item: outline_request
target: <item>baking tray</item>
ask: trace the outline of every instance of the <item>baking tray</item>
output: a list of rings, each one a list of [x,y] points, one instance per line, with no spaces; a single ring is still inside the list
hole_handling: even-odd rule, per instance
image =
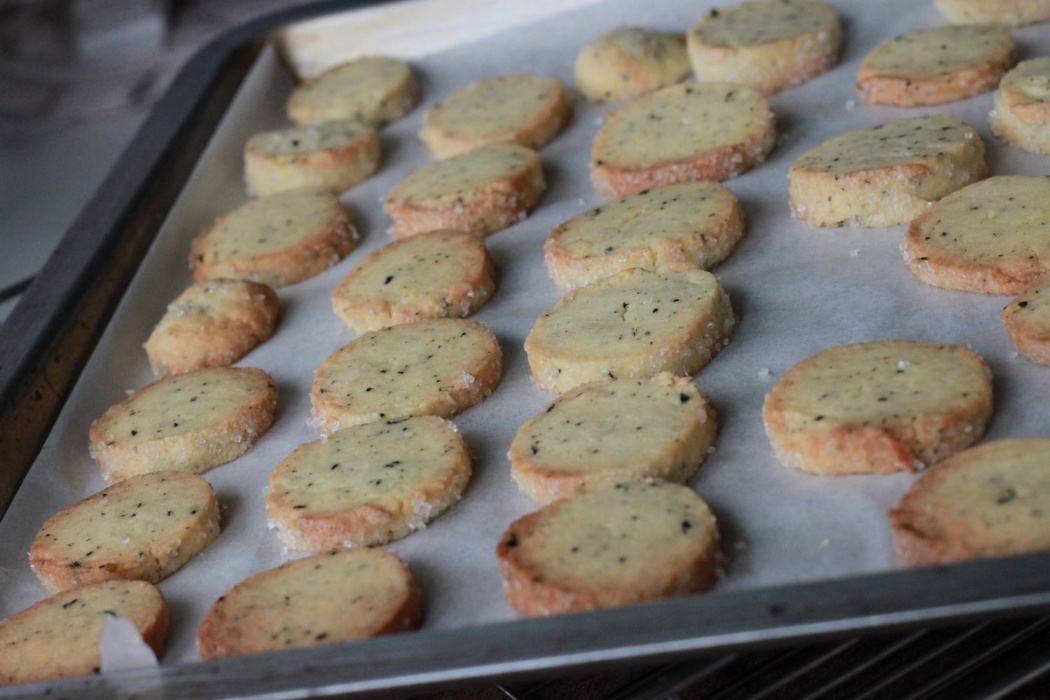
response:
[[[203,697],[225,695],[281,697],[404,689],[493,677],[520,677],[561,670],[597,669],[610,664],[675,659],[706,652],[759,647],[868,631],[1044,611],[1050,608],[1050,555],[1044,554],[912,571],[899,571],[745,590],[726,590],[707,595],[542,620],[518,620],[450,629],[427,629],[413,634],[260,656],[173,665],[46,684],[52,694],[97,697],[134,694]],[[301,19],[375,3],[321,2],[272,15],[240,28],[207,46],[186,66],[12,314],[0,336],[0,455],[0,504],[4,511],[39,451],[137,269],[244,80],[262,52],[269,31]],[[39,694],[45,685],[0,689],[0,695]]]

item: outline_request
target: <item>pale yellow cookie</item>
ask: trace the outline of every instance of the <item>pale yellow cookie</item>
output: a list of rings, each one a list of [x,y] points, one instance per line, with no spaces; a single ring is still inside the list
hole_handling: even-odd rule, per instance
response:
[[[1050,366],[1050,277],[1044,277],[1037,280],[1027,287],[1005,307],[1001,319],[1012,341],[1020,353],[1036,363]]]
[[[651,270],[665,263],[686,262],[703,269],[714,267],[728,256],[745,233],[744,213],[735,196],[720,183],[696,182],[644,190],[604,204],[576,216],[552,230],[544,247],[545,261],[549,275],[560,291],[568,291],[608,277],[626,269],[637,267]]]
[[[1002,77],[1016,61],[1015,45],[1008,32],[997,27],[959,25],[918,30],[896,38],[877,47],[865,59],[858,74],[857,88],[866,103],[907,107],[942,104],[967,98],[994,89]]]
[[[272,336],[280,311],[277,295],[271,288],[263,284],[242,280],[215,279],[194,283],[172,302],[144,346],[155,374],[179,374],[204,368],[229,366]]]
[[[335,312],[352,330],[362,333],[404,323],[436,318],[469,316],[485,304],[496,290],[496,270],[483,240],[469,233],[449,230],[438,230],[410,237],[380,248],[359,262],[333,292],[332,301]]]
[[[995,95],[994,107],[990,115],[991,126],[995,135],[1012,145],[1023,150],[1040,154],[1050,154],[1050,56],[1024,61],[1004,76]]]
[[[318,274],[338,262],[356,247],[359,236],[346,211],[332,193],[313,190],[296,190],[254,200],[219,219],[194,239],[190,249],[195,281],[219,278],[246,279],[277,287],[293,284]]]
[[[684,80],[691,71],[684,34],[663,32],[636,27],[621,27],[596,37],[578,53],[574,67],[575,85],[589,100],[598,101],[631,99]]]
[[[517,145],[495,145],[481,148],[428,165],[408,177],[391,190],[385,201],[385,209],[393,221],[391,233],[396,239],[441,229],[455,229],[484,237],[524,220],[536,206],[547,188],[540,159],[534,151]]]
[[[319,367],[314,377],[311,398],[314,417],[322,431],[329,433],[352,426],[377,421],[392,421],[420,415],[434,415],[447,418],[480,402],[494,390],[502,377],[502,354],[496,337],[481,324],[462,319],[437,319],[391,327],[362,335],[328,357]]]
[[[432,107],[425,116],[421,137],[432,153],[439,158],[446,158],[484,146],[500,144],[514,144],[537,150],[564,130],[573,116],[572,102],[563,84],[555,78],[524,73],[519,73],[473,83]]]
[[[569,293],[535,322],[524,343],[534,383],[545,391],[562,393],[578,385],[603,379],[625,379],[650,377],[663,372],[681,375],[693,374],[701,370],[726,343],[736,322],[729,298],[713,275],[682,262],[659,267],[656,271],[634,268]]]
[[[719,181],[735,177],[765,161],[776,141],[775,121],[768,103],[758,91],[738,85],[723,83],[675,85],[653,92],[628,103],[612,116],[597,134],[592,148],[590,169],[592,183],[599,192],[608,196],[621,196],[658,186],[701,180]]]
[[[768,95],[805,82],[831,69],[838,60],[842,42],[841,25],[836,11],[827,5],[811,0],[758,0],[709,11],[688,36],[688,49],[694,74],[699,82],[727,82],[745,85]]]
[[[778,458],[784,465],[815,474],[836,475],[863,473],[883,474],[921,469],[973,444],[982,436],[993,411],[991,372],[980,356],[963,346],[898,340],[884,340],[828,348],[799,363],[783,375],[766,397],[763,413],[766,430]]]
[[[111,408],[92,424],[90,432],[90,450],[107,480],[122,480],[145,473],[172,470],[199,474],[238,458],[249,450],[258,438],[266,433],[273,421],[276,404],[276,389],[270,375],[256,368],[213,368],[168,377],[142,388]]]
[[[420,100],[420,89],[409,65],[399,60],[383,57],[371,57],[356,60],[335,67],[297,87],[290,97],[287,108],[290,119],[300,125],[345,120],[359,121],[377,128],[400,119],[414,108]]]
[[[1018,27],[1050,20],[1050,0],[933,0],[936,7],[947,20],[956,24],[998,25]]]
[[[791,165],[788,173],[791,211],[795,218],[819,227],[887,227],[909,222],[942,197],[986,176],[985,147],[975,129],[954,117],[935,115],[901,120],[843,134],[807,151]]]
[[[720,539],[716,521],[708,506],[689,488],[665,481],[610,481],[576,497],[555,502],[512,523],[499,540],[497,555],[507,601],[517,611],[528,616],[543,616],[590,609],[622,606],[656,599],[693,594],[709,589],[717,580],[717,559]]]
[[[260,133],[253,136],[247,141],[244,152],[246,185],[250,196],[266,196],[296,189],[320,189],[338,193],[351,188],[367,179],[378,169],[381,155],[378,135],[373,128],[363,123],[351,121],[338,121]]]

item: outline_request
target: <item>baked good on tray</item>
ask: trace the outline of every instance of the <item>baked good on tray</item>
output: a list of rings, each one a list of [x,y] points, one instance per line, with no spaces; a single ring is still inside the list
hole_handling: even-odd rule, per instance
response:
[[[1037,154],[1050,154],[1050,56],[1023,61],[1004,76],[995,95],[994,107],[990,115],[991,127],[995,135],[1017,148]]]
[[[578,52],[574,67],[575,86],[588,100],[599,101],[631,99],[684,80],[691,72],[684,34],[658,31],[639,27],[619,27],[596,37]]]
[[[998,25],[1018,27],[1050,20],[1050,0],[934,0],[935,6],[948,21],[959,24]]]
[[[1026,287],[1005,307],[1001,317],[1004,326],[1019,352],[1034,362],[1045,365],[1050,365],[1050,277],[1041,277]]]
[[[300,125],[307,125],[340,120],[354,120],[378,128],[401,118],[410,112],[420,101],[420,88],[410,66],[405,62],[386,57],[366,57],[333,67],[320,75],[299,85],[290,96],[286,109],[291,120]]]

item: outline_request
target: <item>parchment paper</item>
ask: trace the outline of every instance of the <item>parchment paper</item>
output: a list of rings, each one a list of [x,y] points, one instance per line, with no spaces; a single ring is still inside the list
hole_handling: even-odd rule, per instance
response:
[[[1046,435],[1050,371],[1018,358],[998,320],[1004,297],[947,292],[922,285],[905,270],[898,248],[903,230],[814,229],[788,216],[786,168],[803,151],[845,131],[931,111],[953,114],[976,126],[986,141],[993,173],[1045,174],[1050,160],[1008,148],[991,135],[987,122],[992,94],[932,109],[869,108],[859,104],[853,85],[859,62],[877,44],[911,29],[942,24],[930,2],[910,0],[836,1],[846,25],[845,55],[833,72],[771,98],[782,137],[768,164],[727,183],[746,209],[749,231],[738,250],[716,270],[741,320],[730,344],[697,378],[724,424],[716,448],[693,484],[717,513],[725,538],[727,573],[712,593],[885,570],[893,566],[885,513],[909,486],[911,475],[823,478],[794,472],[777,464],[760,424],[763,395],[790,365],[828,346],[883,337],[967,343],[985,357],[995,374],[996,412],[988,438]],[[556,76],[571,85],[574,54],[590,38],[621,23],[685,30],[713,5],[711,0],[615,0],[416,61],[426,100],[411,116],[383,131],[384,164],[377,176],[343,196],[364,235],[364,244],[327,273],[280,291],[283,317],[275,337],[240,362],[272,372],[280,390],[275,427],[244,457],[207,474],[223,504],[223,533],[213,545],[160,586],[172,606],[172,629],[165,664],[196,659],[195,630],[206,608],[230,586],[291,556],[266,524],[263,490],[272,468],[299,444],[318,438],[306,423],[312,374],[322,360],[353,337],[332,312],[328,294],[366,253],[390,241],[381,201],[391,187],[431,159],[416,135],[427,107],[470,81],[523,70]],[[605,113],[577,99],[577,115],[568,130],[541,151],[550,188],[533,217],[488,239],[500,273],[499,292],[474,318],[496,331],[505,352],[505,377],[493,397],[455,419],[477,456],[474,478],[463,502],[421,531],[389,547],[414,569],[426,591],[427,627],[446,628],[514,618],[503,598],[493,550],[500,533],[514,519],[535,507],[512,483],[505,453],[519,425],[553,398],[531,386],[522,341],[536,318],[558,298],[542,264],[542,245],[551,227],[604,200],[592,190],[587,174],[588,149]],[[7,616],[46,596],[27,565],[26,550],[46,517],[105,486],[88,452],[89,423],[127,392],[153,380],[141,345],[169,302],[191,281],[187,260],[190,241],[201,228],[244,201],[241,150],[251,133],[284,124],[283,107],[292,82],[272,51],[266,51],[249,77],[172,212],[0,528],[0,613]],[[1024,58],[1050,52],[1050,24],[1014,32]]]

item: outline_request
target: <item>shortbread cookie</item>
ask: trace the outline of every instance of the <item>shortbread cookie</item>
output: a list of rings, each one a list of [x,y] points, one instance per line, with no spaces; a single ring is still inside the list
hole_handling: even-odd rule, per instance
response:
[[[377,128],[398,120],[412,110],[420,101],[420,89],[411,68],[404,62],[383,56],[359,59],[333,68],[317,77],[305,82],[294,90],[287,105],[288,116],[297,124],[305,125],[344,120],[358,121]]]
[[[250,196],[266,196],[297,189],[321,189],[338,193],[351,188],[368,178],[378,169],[380,161],[380,143],[375,129],[363,123],[351,121],[340,121],[255,134],[246,144],[244,156],[246,185]]]
[[[101,673],[101,661],[99,645],[108,616],[123,618],[132,622],[148,645],[159,655],[163,652],[168,626],[168,608],[162,595],[153,585],[140,581],[108,581],[60,593],[42,601],[0,623],[0,685],[36,682]]]
[[[1045,365],[1050,365],[1050,277],[1043,277],[1026,287],[1022,293],[1005,307],[1001,318],[1011,340],[1020,352],[1034,362]]]
[[[529,496],[541,503],[548,503],[609,482],[650,477],[683,483],[694,475],[712,447],[717,433],[716,415],[691,379],[663,373],[650,380],[609,380],[576,387],[549,404],[544,412],[526,421],[518,431],[508,454],[514,479]]]
[[[264,284],[243,280],[214,279],[195,283],[187,289],[173,302],[144,345],[153,371],[158,374],[179,374],[204,368],[229,366],[272,336],[279,314],[278,298],[274,291]]]
[[[590,169],[594,188],[608,196],[620,196],[658,186],[701,180],[719,181],[735,177],[765,161],[776,141],[776,129],[772,111],[764,97],[756,91],[742,86],[722,83],[676,85],[661,89],[630,102],[613,115],[597,134],[592,149]]]
[[[540,160],[534,151],[515,145],[496,145],[482,148],[428,165],[408,177],[390,191],[385,203],[386,211],[394,222],[390,233],[397,239],[441,229],[456,229],[483,237],[524,220],[536,206],[547,188]]]
[[[966,450],[945,460],[916,482],[890,514],[893,531],[893,543],[898,561],[909,566],[932,565],[976,558],[1024,554],[1050,549],[1050,529],[1046,525],[1047,506],[1050,502],[1050,439],[1013,439],[995,441]]]
[[[409,570],[395,555],[380,549],[357,549],[349,551],[336,551],[296,560],[250,577],[225,593],[207,612],[198,631],[198,650],[203,659],[259,653],[362,639],[417,629],[422,620],[422,595]]]
[[[496,270],[483,241],[474,235],[460,231],[437,230],[394,242],[377,250],[361,261],[342,281],[331,296],[335,313],[353,330],[362,333],[404,323],[436,318],[469,316],[485,304],[496,289]]]
[[[595,101],[631,99],[684,80],[691,71],[684,34],[663,32],[635,27],[620,27],[599,36],[582,49],[577,56],[574,69],[576,87],[588,99]]]
[[[626,269],[637,267],[653,270],[660,265],[675,262],[690,263],[702,269],[709,269],[725,259],[744,235],[745,225],[743,211],[734,195],[719,183],[695,182],[645,190],[605,204],[578,215],[554,229],[550,234],[544,248],[546,265],[552,281],[563,292],[601,280]]]
[[[881,104],[905,107],[942,104],[967,98],[994,89],[1002,77],[1016,61],[1015,46],[1008,32],[1000,28],[983,26],[945,26],[911,32],[878,46],[864,59],[858,75],[857,88],[867,104]]]
[[[434,415],[447,418],[480,402],[494,390],[502,377],[502,354],[496,337],[481,324],[461,319],[437,319],[401,325],[362,335],[325,359],[315,374],[311,395],[314,416],[321,430],[328,433],[352,426],[377,421],[395,421],[413,416]]]
[[[35,537],[29,552],[31,566],[45,587],[52,593],[88,584],[117,579],[159,582],[174,573],[209,545],[219,535],[219,506],[210,484],[200,476],[169,471],[141,475],[114,485],[52,516]]]
[[[257,368],[213,368],[165,378],[138,390],[111,408],[92,424],[90,432],[91,453],[107,480],[124,480],[140,474],[172,470],[199,474],[231,461],[247,452],[259,437],[267,432],[273,420],[276,404],[276,389],[270,375]]]
[[[999,25],[1014,27],[1018,27],[1050,20],[1050,0],[933,0],[936,7],[947,20],[956,24]]]
[[[884,340],[828,348],[790,368],[767,395],[763,412],[766,430],[778,459],[787,466],[815,474],[834,475],[861,473],[883,474],[921,469],[973,444],[983,435],[992,411],[991,372],[979,356],[964,346],[896,340]]]
[[[534,382],[542,390],[562,393],[578,385],[603,379],[625,379],[650,377],[664,371],[679,375],[693,374],[702,369],[727,341],[735,322],[729,298],[713,275],[683,263],[673,263],[651,271],[638,268],[628,270],[568,294],[537,320],[524,343]]]
[[[928,208],[933,201],[986,176],[985,147],[975,129],[954,117],[935,115],[901,120],[840,135],[804,153],[789,169],[790,203],[793,216],[814,226],[829,227],[887,227],[909,222]]]
[[[1040,154],[1050,154],[1050,56],[1024,61],[1004,76],[995,95],[995,104],[990,116],[991,127],[995,135],[1012,145],[1023,150]]]
[[[419,416],[392,423],[377,422],[337,431],[327,439],[301,446],[278,465],[270,478],[266,505],[270,520],[275,524],[283,541],[292,549],[315,552],[348,547],[381,545],[412,534],[460,500],[471,475],[471,458],[465,442],[450,422],[433,416]]]
[[[358,241],[358,234],[347,213],[333,194],[321,191],[297,190],[255,200],[220,218],[193,240],[191,251],[191,260],[196,281],[219,278],[246,279],[277,287],[292,284],[316,275],[335,264],[355,248]]]
[[[520,73],[472,83],[431,108],[425,116],[421,137],[432,153],[439,158],[454,156],[482,146],[501,144],[514,144],[537,150],[562,132],[572,118],[573,108],[568,92],[559,80],[550,77]]]
[[[717,559],[720,540],[716,520],[708,507],[691,489],[666,481],[612,481],[574,498],[560,500],[514,522],[502,535],[497,551],[506,597],[512,608],[528,616],[543,616],[583,610],[621,606],[650,600],[698,593],[711,587],[717,579]]]
[[[688,35],[688,50],[694,75],[700,82],[729,82],[748,86],[769,95],[811,79],[831,69],[838,60],[842,42],[841,24],[835,10],[825,4],[811,0],[759,0],[710,11]]]
[[[969,186],[943,199],[914,220],[909,227],[901,247],[908,268],[921,282],[946,289],[995,294],[1019,294],[1036,279],[1050,272],[1050,178],[1043,176],[998,176]]]

